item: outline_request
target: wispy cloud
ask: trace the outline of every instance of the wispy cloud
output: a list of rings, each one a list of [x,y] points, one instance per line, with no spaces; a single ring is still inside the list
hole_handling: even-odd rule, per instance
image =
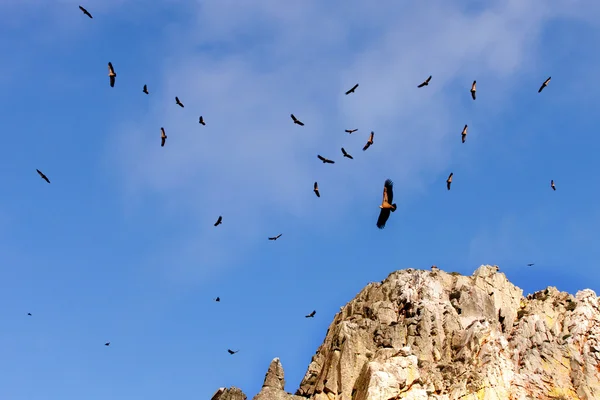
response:
[[[203,277],[185,266],[202,256],[215,268],[222,268],[240,258],[255,243],[282,230],[272,213],[283,213],[298,219],[313,216],[329,223],[348,217],[357,204],[373,204],[373,210],[363,207],[357,212],[377,214],[383,179],[391,177],[402,190],[396,201],[401,208],[422,194],[427,181],[446,174],[454,156],[448,144],[457,138],[467,116],[484,110],[489,115],[531,74],[543,81],[548,71],[537,63],[541,31],[555,18],[587,19],[585,8],[567,2],[515,1],[477,2],[478,12],[445,1],[415,2],[380,1],[377,6],[354,0],[341,7],[318,1],[288,3],[272,0],[244,3],[222,0],[189,5],[187,25],[171,28],[169,49],[160,80],[149,82],[152,105],[146,121],[121,121],[111,141],[119,143],[107,151],[130,202],[156,195],[170,212],[185,213],[198,228],[157,251],[156,257],[181,266],[176,279],[191,282]],[[313,208],[312,184],[319,180],[326,208]],[[480,102],[471,101],[468,90],[473,79],[478,80]],[[366,153],[361,150],[371,130],[375,131],[375,143]],[[322,165],[317,159],[317,153],[336,160],[336,165]],[[166,147],[160,148],[160,126],[165,127],[168,137]],[[415,86],[429,75],[434,75],[430,86],[419,90]],[[343,145],[355,157],[353,161],[342,159],[340,149]],[[237,226],[227,232],[229,242],[217,235],[228,224]],[[292,125],[290,112],[306,123],[305,128]],[[354,95],[344,96],[343,92],[356,83],[361,84]],[[224,227],[211,227],[218,214],[224,216]],[[184,110],[175,105],[175,95],[185,104]],[[208,126],[199,126],[198,116],[203,115]],[[350,136],[343,131],[348,128],[360,129]]]

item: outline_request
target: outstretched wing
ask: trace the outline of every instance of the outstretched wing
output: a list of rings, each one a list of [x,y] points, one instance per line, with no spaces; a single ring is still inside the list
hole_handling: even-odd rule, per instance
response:
[[[388,204],[392,204],[393,200],[393,182],[389,179],[387,179],[384,184],[384,200],[387,200]]]
[[[391,212],[390,209],[381,209],[378,219],[376,224],[379,229],[383,229],[384,228],[389,217]]]

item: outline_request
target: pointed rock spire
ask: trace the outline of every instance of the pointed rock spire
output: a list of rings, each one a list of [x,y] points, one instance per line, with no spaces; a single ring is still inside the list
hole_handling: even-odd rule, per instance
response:
[[[285,386],[284,371],[279,358],[274,358],[271,362],[269,366],[268,370],[265,376],[264,382],[262,387],[265,388],[267,387],[276,389],[283,390]]]

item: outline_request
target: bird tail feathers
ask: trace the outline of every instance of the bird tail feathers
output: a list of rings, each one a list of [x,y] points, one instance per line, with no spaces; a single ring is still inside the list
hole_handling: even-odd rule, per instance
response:
[[[391,211],[394,212],[396,211],[397,207],[395,203],[391,205],[393,206],[392,207]]]

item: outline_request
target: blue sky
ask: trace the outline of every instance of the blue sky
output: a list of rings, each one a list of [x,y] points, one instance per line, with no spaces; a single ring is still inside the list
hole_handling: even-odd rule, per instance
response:
[[[470,275],[480,264],[497,264],[526,294],[552,285],[572,293],[585,288],[600,289],[595,265],[600,256],[597,227],[600,223],[597,188],[600,146],[596,105],[600,102],[597,53],[599,4],[579,1],[469,1],[460,6],[446,1],[405,2],[383,0],[375,7],[359,0],[340,2],[218,1],[90,1],[83,4],[95,17],[90,21],[72,1],[44,2],[0,1],[0,104],[2,115],[0,234],[0,398],[15,400],[208,398],[219,386],[239,386],[251,397],[259,391],[270,359],[281,357],[289,391],[295,391],[334,314],[364,286],[398,269],[438,267]],[[393,179],[398,208],[382,231],[375,228],[384,180]],[[118,75],[114,89],[108,85],[107,62],[112,61]],[[468,92],[473,78],[478,80],[478,98],[473,102]],[[373,129],[376,141],[366,153],[361,150]],[[160,127],[166,127],[167,146],[160,148]],[[451,192],[444,187],[449,171],[455,173]],[[536,89],[550,75],[553,80],[540,95]],[[466,144],[459,139],[464,124],[470,125]],[[332,165],[319,163],[317,153],[337,161]],[[419,90],[416,85],[433,74],[430,86]],[[305,122],[304,128],[292,124],[290,112]],[[314,180],[320,183],[321,199],[311,192]],[[36,167],[48,175],[50,186],[37,176]],[[342,160],[340,146],[356,158]],[[342,94],[356,83],[361,84],[353,95]],[[315,308],[318,314],[310,321],[303,317]],[[284,233],[276,243],[266,237]],[[212,227],[220,214],[224,224]],[[175,106],[175,95],[186,107]],[[203,114],[207,126],[197,124]],[[343,130],[359,128],[350,136]]]

